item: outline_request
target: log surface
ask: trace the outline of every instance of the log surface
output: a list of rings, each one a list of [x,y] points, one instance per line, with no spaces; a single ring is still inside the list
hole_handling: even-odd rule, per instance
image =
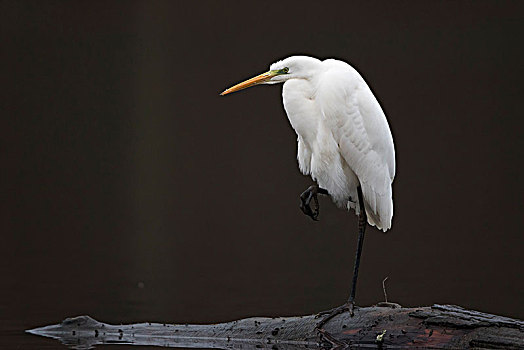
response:
[[[70,317],[59,324],[27,330],[32,334],[54,338],[75,349],[88,349],[100,344],[124,344],[190,348],[247,349],[297,349],[342,347],[351,348],[396,349],[524,349],[524,322],[510,318],[468,310],[453,305],[434,305],[430,307],[398,308],[375,306],[355,309],[355,317],[350,317],[347,312],[336,316],[323,327],[329,334],[325,337],[321,337],[315,327],[321,318],[316,315],[271,318],[255,317],[225,323],[205,325],[184,325],[149,323],[122,325],[111,325],[97,321],[87,316]],[[327,341],[328,337],[336,341]]]

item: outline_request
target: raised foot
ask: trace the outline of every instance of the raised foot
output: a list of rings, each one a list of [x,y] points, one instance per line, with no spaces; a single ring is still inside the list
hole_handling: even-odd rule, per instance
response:
[[[323,326],[330,320],[337,315],[347,311],[349,311],[351,317],[355,316],[354,315],[354,304],[348,302],[340,306],[327,311],[321,312],[316,316],[319,317],[323,315],[325,315],[321,321],[316,325],[315,329],[319,330],[317,331],[323,330]]]
[[[319,192],[319,187],[316,185],[312,185],[301,194],[300,197],[301,202],[300,204],[300,208],[303,212],[305,214],[311,217],[314,221],[318,221],[319,209],[319,205],[317,195]],[[314,208],[311,207],[311,203],[312,199],[314,203]]]

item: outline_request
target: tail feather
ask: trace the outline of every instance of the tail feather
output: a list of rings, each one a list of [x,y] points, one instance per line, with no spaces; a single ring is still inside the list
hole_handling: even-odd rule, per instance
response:
[[[363,193],[367,217],[369,224],[376,227],[384,232],[391,228],[391,224],[393,215],[393,204],[391,186],[384,195],[377,194],[369,185],[363,184]]]

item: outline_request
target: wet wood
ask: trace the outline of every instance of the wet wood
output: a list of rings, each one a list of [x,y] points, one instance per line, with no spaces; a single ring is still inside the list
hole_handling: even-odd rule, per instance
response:
[[[148,323],[121,325],[104,324],[85,315],[66,319],[62,323],[29,330],[29,333],[57,339],[69,346],[77,349],[88,348],[98,344],[125,344],[189,348],[252,349],[266,348],[279,349],[330,348],[334,347],[382,349],[524,349],[524,322],[510,318],[473,311],[450,305],[434,305],[430,307],[409,308],[373,306],[355,309],[355,317],[350,317],[347,312],[336,316],[325,325],[326,336],[321,336],[315,328],[320,319],[317,315],[290,317],[264,318],[256,317],[225,323],[206,325],[183,325]]]

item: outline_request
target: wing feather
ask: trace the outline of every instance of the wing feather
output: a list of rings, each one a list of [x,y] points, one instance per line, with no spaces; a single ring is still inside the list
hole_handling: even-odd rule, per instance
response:
[[[317,98],[324,122],[331,131],[334,138],[338,144],[341,154],[348,165],[357,176],[362,187],[369,223],[385,231],[390,228],[393,213],[392,192],[392,183],[395,173],[394,144],[387,120],[378,102],[363,79],[355,70],[348,65],[348,69],[335,69],[329,70],[323,74],[317,92]]]

